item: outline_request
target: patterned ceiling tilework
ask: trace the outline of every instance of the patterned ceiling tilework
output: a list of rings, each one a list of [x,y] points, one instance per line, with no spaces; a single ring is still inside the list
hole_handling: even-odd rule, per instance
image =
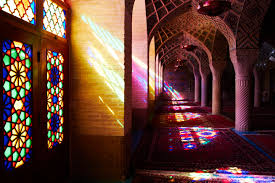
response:
[[[158,29],[158,30],[155,34],[156,50],[160,49],[162,45],[166,43],[168,41],[173,37],[177,36],[178,34],[182,34],[182,30],[180,28],[172,29],[166,26],[163,26]]]
[[[173,48],[174,48],[181,45],[183,41],[182,40],[182,36],[174,36],[176,37],[172,37],[168,42],[167,40],[167,44],[166,44],[158,50],[155,52],[159,53],[160,58],[164,55],[169,51],[173,50]]]
[[[192,38],[192,36],[187,33],[185,33],[172,38],[171,40],[167,41],[167,43],[162,47],[161,48],[158,53],[159,53],[160,59],[161,60],[163,61],[168,59],[169,55],[173,55],[174,49],[179,48],[181,47],[179,46],[185,43],[190,43],[197,46],[199,50],[207,55],[207,63],[209,57],[209,60],[212,60],[212,55],[210,51],[198,40],[196,38]],[[188,52],[191,54],[192,54],[192,52]],[[184,51],[183,48],[182,50]],[[168,54],[169,53],[171,54]]]
[[[191,74],[193,72],[193,68],[192,67],[189,63],[190,62],[184,62],[184,64],[180,66],[176,67],[175,68],[175,63],[171,62],[167,64],[166,63],[165,67],[168,72],[173,72],[178,71],[176,72],[182,71],[180,72],[185,72],[185,74]]]
[[[259,39],[259,31],[264,17],[271,1],[272,0],[251,0],[247,1],[243,0],[227,0],[232,2],[230,3],[232,8],[228,11],[216,17],[212,17],[204,16],[205,19],[214,23],[217,29],[223,33],[227,40],[230,48],[247,48],[251,49],[260,47],[258,46]],[[201,0],[193,0],[192,4],[194,10],[198,5]]]
[[[251,49],[255,48],[259,48],[259,35],[261,27],[262,22],[270,4],[271,0],[254,0],[252,1],[246,1],[241,15],[236,38],[237,44],[237,48],[247,48]]]
[[[169,39],[169,38],[173,37],[180,33],[184,31],[190,34],[201,42],[210,50],[212,49],[213,43],[215,37],[216,29],[214,25],[209,21],[204,21],[204,20],[201,15],[200,15],[194,11],[189,11],[185,13],[174,18],[160,28],[159,29],[155,34],[156,38],[156,48],[157,52]]]
[[[177,62],[175,61],[179,58],[180,59],[184,59],[191,60],[192,63],[197,67],[198,67],[198,57],[192,52],[188,52],[184,50],[177,46],[178,47],[173,48],[173,51],[168,52],[166,55],[161,58],[162,65],[163,63],[164,65],[171,62]]]
[[[173,53],[170,54],[172,55],[167,56],[167,60],[166,60],[162,63],[165,65],[171,64],[175,65],[178,58],[186,60],[186,62],[184,62],[184,65],[186,65],[192,74],[193,73],[200,74],[199,71],[199,65],[197,59],[198,59],[194,53],[188,52],[180,48],[176,48]]]
[[[216,22],[216,24],[220,24],[220,28],[225,27],[223,26],[228,25],[224,28],[228,29],[229,28],[233,34],[234,36],[236,33],[236,31],[239,19],[241,15],[242,10],[244,5],[244,1],[242,0],[229,0],[227,1],[231,1],[231,9],[220,15],[216,17],[203,16],[205,17],[203,18],[210,20],[212,19],[212,22]],[[192,3],[193,7],[196,8],[201,0],[193,0]],[[224,21],[216,21],[216,20],[217,18]]]
[[[178,9],[184,6],[184,5],[188,5],[185,7],[191,6],[191,0],[145,0],[146,4],[146,9],[147,23],[147,27],[148,35],[150,35],[153,31],[154,27],[155,27],[166,17],[177,9]]]

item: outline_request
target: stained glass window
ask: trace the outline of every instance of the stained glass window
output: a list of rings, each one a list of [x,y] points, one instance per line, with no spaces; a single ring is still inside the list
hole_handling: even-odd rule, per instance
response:
[[[32,24],[35,24],[35,19],[36,11],[35,0],[0,0],[0,10],[2,10],[17,17],[26,21]]]
[[[44,7],[43,12],[43,29],[61,37],[66,38],[66,11],[55,3],[50,0],[44,0],[43,7]]]
[[[10,170],[14,168],[18,168],[26,162],[30,160],[32,152],[32,51],[31,46],[20,42],[7,40],[3,42],[2,54],[3,62],[3,112],[4,134],[4,165],[6,169]]]
[[[47,53],[47,117],[48,123],[47,121],[48,139],[48,148],[50,149],[57,145],[61,143],[63,139],[63,125],[64,121],[63,112],[63,88],[64,82],[63,84],[64,79],[63,68],[64,59],[62,54],[48,50]]]

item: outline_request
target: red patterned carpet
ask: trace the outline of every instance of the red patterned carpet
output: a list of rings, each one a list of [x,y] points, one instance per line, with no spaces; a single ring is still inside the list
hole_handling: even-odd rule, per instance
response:
[[[165,105],[159,108],[160,109],[156,112],[164,113],[168,113],[171,112],[169,113],[178,112],[186,112],[203,113],[210,113],[206,110],[201,108],[202,107],[196,106],[192,106],[192,105],[190,106],[182,104],[183,105]]]
[[[218,170],[213,172],[202,170],[204,171],[190,172],[178,172],[174,171],[144,170],[139,170],[137,171],[135,179],[134,178],[133,183],[188,183],[192,182],[209,183],[274,183],[275,179],[275,176],[259,175],[243,174],[241,170],[235,167],[231,167],[229,171],[225,173]]]
[[[155,117],[154,122],[155,126],[161,127],[178,126],[192,127],[193,126],[200,126],[216,128],[233,128],[234,126],[234,122],[227,118],[222,116],[215,115],[211,115],[204,113],[198,113],[187,112],[183,113],[172,113],[160,114],[159,116]]]
[[[231,130],[234,126],[234,122],[228,118],[222,116],[210,114],[210,107],[202,108],[191,102],[187,101],[164,101],[158,109],[153,121],[153,128],[145,133],[137,150],[134,162],[134,166],[136,169],[136,176],[133,181],[135,183],[194,182],[244,182],[256,182],[275,182],[275,177],[271,177],[275,174],[275,164],[269,156],[246,139]],[[248,138],[256,143],[263,144],[262,148],[267,150],[274,157],[275,144],[275,135],[267,141],[266,138],[256,138],[249,136]]]
[[[275,133],[271,133],[273,134],[259,134],[253,135],[255,134],[249,134],[245,135],[246,137],[254,143],[261,148],[269,155],[274,159],[275,159]]]
[[[270,161],[267,157],[262,154],[237,134],[229,129],[196,128],[190,127],[192,128],[161,128],[153,131],[143,139],[141,148],[143,152],[137,153],[140,155],[137,159],[136,163],[138,169],[162,170],[181,171],[185,171],[192,172],[202,170],[214,170],[223,167],[238,167],[257,174],[264,174],[275,175],[275,164]]]

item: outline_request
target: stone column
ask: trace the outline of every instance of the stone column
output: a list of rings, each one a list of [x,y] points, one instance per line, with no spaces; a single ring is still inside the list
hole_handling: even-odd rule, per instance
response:
[[[214,71],[216,72],[212,72],[213,77],[212,84],[213,85],[212,88],[212,114],[213,114],[217,115],[221,113],[221,83],[222,71]]]
[[[200,102],[200,77],[199,73],[195,74],[194,72],[195,85],[194,92],[194,101],[197,102],[195,103]]]
[[[251,112],[250,110],[251,106],[250,96],[251,78],[254,64],[258,57],[258,50],[256,49],[235,49],[230,52],[231,59],[233,63],[235,71],[235,125],[235,129],[242,132],[247,131],[250,129],[251,122],[250,118]]]
[[[255,108],[260,107],[261,103],[261,89],[260,78],[260,74],[255,65],[253,70],[254,78],[254,82],[255,80],[254,87],[254,106]]]
[[[204,74],[202,75],[201,76],[201,106],[203,107],[207,106],[208,99],[207,98],[207,94],[208,88],[207,81],[208,75]]]
[[[209,65],[213,77],[212,82],[212,114],[213,114],[217,115],[221,113],[221,99],[222,101],[221,92],[221,82],[222,74],[226,66],[228,49],[228,44],[226,39],[223,34],[218,31],[217,30],[213,46],[212,53],[212,60],[210,60]]]

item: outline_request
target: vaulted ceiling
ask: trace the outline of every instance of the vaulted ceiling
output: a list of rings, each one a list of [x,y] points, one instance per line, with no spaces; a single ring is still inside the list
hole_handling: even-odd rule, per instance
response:
[[[211,17],[203,15],[197,13],[196,8],[201,0],[146,0],[147,31],[150,41],[153,36],[155,37],[155,45],[156,51],[162,63],[168,63],[177,59],[180,55],[184,54],[188,57],[192,59],[194,54],[198,56],[200,61],[208,63],[212,60],[213,49],[217,49],[218,47],[214,45],[217,32],[221,33],[226,39],[224,47],[227,49],[238,48],[258,48],[259,30],[269,4],[271,0],[253,0],[249,1],[245,0],[230,0],[232,8],[228,11],[216,17]],[[179,47],[184,43],[190,43],[199,47],[193,53],[184,51]]]

